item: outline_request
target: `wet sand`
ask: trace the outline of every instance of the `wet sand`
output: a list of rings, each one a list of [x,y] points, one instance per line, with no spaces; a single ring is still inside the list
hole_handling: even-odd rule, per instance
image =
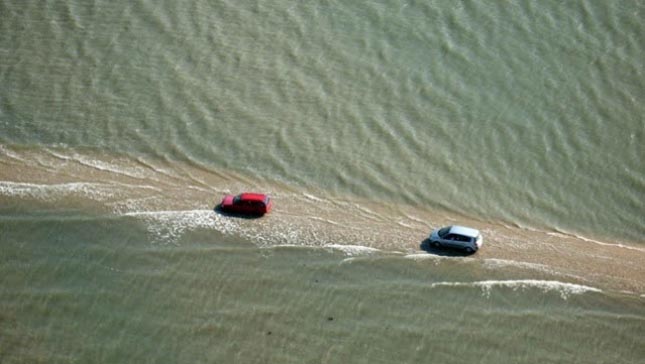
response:
[[[565,281],[617,292],[624,292],[641,296],[645,294],[645,246],[635,242],[606,241],[540,228],[517,227],[505,222],[485,222],[440,211],[431,211],[414,206],[329,195],[324,191],[313,191],[272,181],[259,180],[226,171],[213,171],[189,162],[134,159],[118,156],[99,155],[90,151],[72,153],[61,149],[31,150],[3,147],[0,151],[0,200],[5,214],[16,214],[43,209],[56,209],[125,216],[144,220],[154,240],[160,243],[177,244],[182,234],[193,229],[213,229],[249,240],[260,246],[292,245],[301,246],[344,246],[356,249],[374,249],[386,253],[446,258],[479,260],[485,268],[515,268],[528,278],[553,276]],[[480,229],[486,238],[483,249],[470,257],[454,252],[428,249],[425,240],[432,229],[448,224],[462,224]],[[246,190],[269,192],[274,198],[274,212],[260,219],[246,219],[220,215],[213,209],[224,193],[237,193]]]

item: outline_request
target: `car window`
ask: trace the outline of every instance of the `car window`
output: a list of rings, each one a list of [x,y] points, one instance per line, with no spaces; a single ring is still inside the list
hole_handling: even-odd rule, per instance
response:
[[[448,235],[447,235],[450,229],[450,227],[447,227],[443,228],[438,231],[438,235],[443,238],[448,238]]]

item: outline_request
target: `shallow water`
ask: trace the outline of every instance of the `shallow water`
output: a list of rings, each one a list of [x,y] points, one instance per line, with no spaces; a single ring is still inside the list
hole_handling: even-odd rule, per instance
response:
[[[101,3],[71,0],[39,3],[0,1],[0,191],[1,271],[0,362],[425,362],[430,358],[444,362],[580,362],[635,363],[643,360],[645,273],[643,132],[643,6],[637,2],[491,4],[420,1],[343,4],[334,1],[251,3],[192,1],[181,5],[146,1]],[[424,241],[432,228],[455,223],[473,226],[485,233],[485,248],[471,257],[428,249]],[[241,219],[217,214],[213,209],[222,195],[247,190],[269,191],[276,209],[263,219]]]
[[[118,218],[69,213],[30,215],[3,217],[2,298],[3,362],[316,362],[425,362],[430,358],[444,362],[478,361],[483,362],[639,362],[643,357],[644,298],[569,282],[559,274],[506,261],[391,252],[339,245],[320,247],[286,246],[258,247],[255,243],[202,227],[185,234],[174,245],[150,244],[148,224],[126,216]]]

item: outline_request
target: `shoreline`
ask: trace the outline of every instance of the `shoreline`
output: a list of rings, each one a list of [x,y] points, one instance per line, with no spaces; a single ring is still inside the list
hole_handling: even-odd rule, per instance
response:
[[[166,239],[172,243],[188,231],[201,228],[212,229],[250,239],[260,246],[274,246],[285,244],[320,247],[331,244],[363,247],[407,254],[424,252],[422,245],[432,228],[457,223],[477,228],[485,235],[485,245],[472,259],[507,261],[547,268],[565,277],[577,277],[579,283],[597,282],[603,287],[645,294],[645,247],[627,242],[610,243],[560,232],[517,227],[508,224],[485,222],[405,205],[396,205],[358,199],[325,196],[323,191],[300,190],[290,186],[219,172],[212,172],[180,163],[141,161],[120,157],[68,154],[58,151],[13,150],[3,146],[0,150],[0,198],[6,206],[16,206],[27,211],[43,208],[50,210],[69,208],[140,219],[159,235],[156,239]],[[221,194],[252,189],[267,191],[279,202],[271,213],[262,219],[252,220],[229,218],[218,215],[213,209]]]

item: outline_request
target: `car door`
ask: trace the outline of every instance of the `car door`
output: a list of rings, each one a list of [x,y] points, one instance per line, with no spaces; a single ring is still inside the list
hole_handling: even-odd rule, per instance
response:
[[[257,214],[261,214],[263,212],[262,209],[262,202],[260,201],[252,201],[250,207],[251,211],[249,213]]]
[[[456,241],[456,237],[458,237],[454,234],[447,234],[447,235],[443,237],[441,243],[444,245],[451,247],[455,247]]]
[[[250,214],[254,213],[254,201],[245,201],[244,206],[244,213],[246,214]]]
[[[235,205],[235,212],[244,214],[248,212],[248,201],[244,200],[240,198],[239,200],[235,201],[234,207]]]
[[[455,247],[462,248],[463,248],[469,245],[470,239],[469,237],[461,235],[457,235],[455,241]]]

